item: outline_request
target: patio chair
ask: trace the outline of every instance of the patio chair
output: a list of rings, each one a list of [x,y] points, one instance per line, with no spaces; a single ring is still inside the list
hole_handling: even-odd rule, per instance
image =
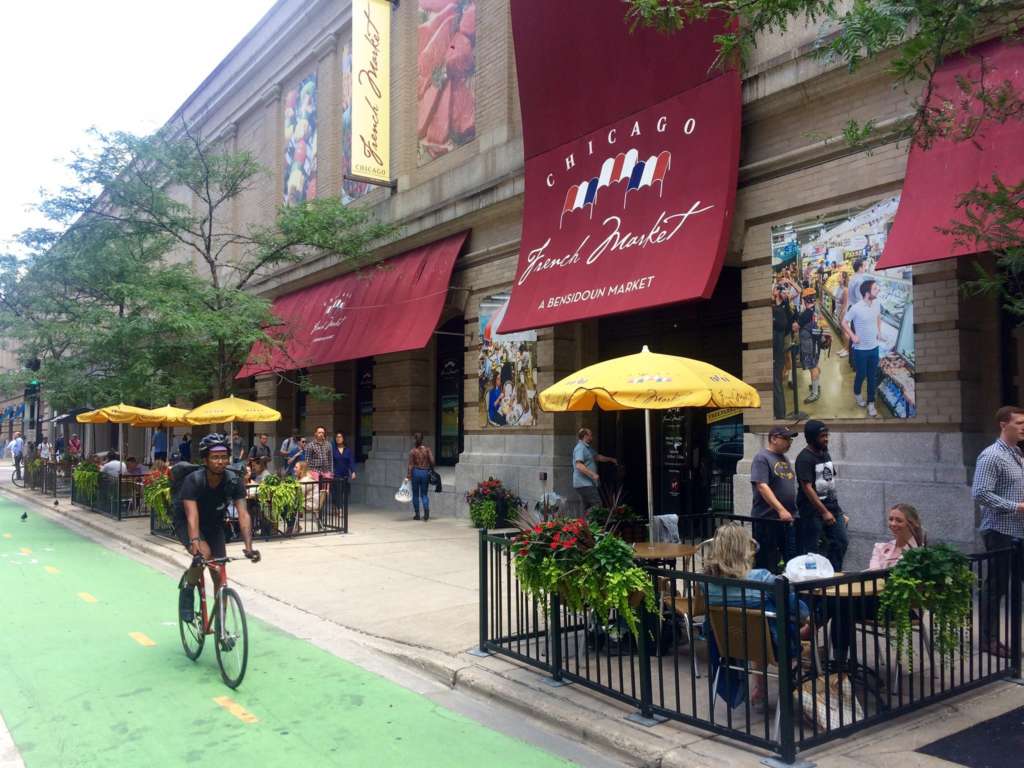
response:
[[[887,625],[885,621],[874,618],[862,618],[854,622],[865,634],[881,639],[888,643],[895,640],[895,636],[891,622]],[[925,617],[922,611],[914,609],[911,612],[910,635],[919,634],[924,645],[926,654],[930,657],[932,653],[932,645],[930,636],[925,626]],[[900,648],[896,648],[895,657],[896,668],[895,687],[896,692],[902,692],[903,665],[902,652]]]
[[[699,627],[706,638],[706,596],[703,588],[694,588],[695,581],[687,580],[682,593],[677,590],[675,581],[664,577],[658,577],[658,590],[662,607],[681,619],[686,633],[687,642],[693,655],[696,634],[694,630]],[[713,540],[709,539],[700,544],[695,554],[689,560],[691,572],[699,573],[703,566],[704,557]],[[700,666],[694,654],[695,677],[700,677]]]
[[[775,615],[754,608],[709,606],[707,617],[710,622],[720,656],[720,661],[711,690],[716,692],[723,668],[749,675],[755,673],[778,679],[778,672],[770,671],[772,667],[779,668],[768,622]],[[772,734],[772,739],[779,739],[781,708],[777,706]],[[751,670],[755,663],[760,670]]]

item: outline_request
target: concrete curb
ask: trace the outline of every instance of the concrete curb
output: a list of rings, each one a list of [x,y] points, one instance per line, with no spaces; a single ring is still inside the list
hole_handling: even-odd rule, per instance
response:
[[[374,635],[323,617],[317,617],[354,635],[360,644],[449,687],[499,702],[520,712],[525,716],[564,735],[607,751],[627,763],[644,767],[659,768],[665,756],[680,749],[679,737],[685,735],[674,729],[648,729],[627,723],[624,711],[614,718],[595,707],[588,707],[559,695],[544,684],[544,677],[537,676],[528,683],[511,679],[500,672],[481,665],[476,658],[468,655],[455,656],[426,647],[413,645]],[[68,497],[59,498],[55,507],[52,497],[42,497],[30,490],[4,486],[0,492],[38,509],[46,518],[58,523],[67,520],[101,534],[111,540],[176,567],[184,567],[186,558],[179,546],[168,540],[166,544],[120,530],[117,521],[72,505]],[[308,610],[245,583],[244,578],[234,579],[243,587],[288,607],[310,614]],[[685,744],[709,733],[683,740]],[[570,688],[579,692],[578,685]]]

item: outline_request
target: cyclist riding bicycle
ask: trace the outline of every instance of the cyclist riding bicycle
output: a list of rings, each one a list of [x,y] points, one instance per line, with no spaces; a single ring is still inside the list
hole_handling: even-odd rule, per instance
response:
[[[177,537],[192,555],[206,559],[226,557],[226,546],[224,526],[225,514],[229,503],[233,503],[238,513],[238,521],[244,542],[243,553],[255,563],[260,559],[259,552],[252,548],[251,520],[246,505],[245,486],[235,473],[227,469],[230,459],[230,444],[225,436],[215,433],[203,437],[199,445],[199,453],[203,466],[188,474],[174,495],[174,530]],[[192,621],[194,588],[202,582],[202,567],[195,563],[189,571],[180,595],[180,607],[183,619]]]

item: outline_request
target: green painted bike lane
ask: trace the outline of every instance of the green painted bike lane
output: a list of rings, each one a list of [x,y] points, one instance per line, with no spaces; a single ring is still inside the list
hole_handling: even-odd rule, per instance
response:
[[[504,736],[404,688],[248,616],[250,663],[243,684],[235,692],[222,684],[211,637],[197,663],[189,661],[182,650],[176,618],[176,582],[161,573],[88,540],[29,511],[27,523],[18,520],[24,508],[0,498],[0,605],[4,617],[0,637],[0,711],[27,767],[72,766],[173,766],[216,760],[264,765],[280,760],[299,765],[390,766],[564,766],[568,763],[521,741]],[[243,561],[228,568],[260,567]],[[263,549],[264,557],[274,557],[272,548]]]

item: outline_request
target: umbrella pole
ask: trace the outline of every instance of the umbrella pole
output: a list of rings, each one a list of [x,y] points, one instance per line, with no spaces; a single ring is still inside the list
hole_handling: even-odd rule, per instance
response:
[[[654,526],[653,522],[654,514],[653,486],[652,475],[652,458],[651,425],[650,409],[645,409],[646,466],[647,500],[648,512],[649,534],[649,543],[654,544]]]

